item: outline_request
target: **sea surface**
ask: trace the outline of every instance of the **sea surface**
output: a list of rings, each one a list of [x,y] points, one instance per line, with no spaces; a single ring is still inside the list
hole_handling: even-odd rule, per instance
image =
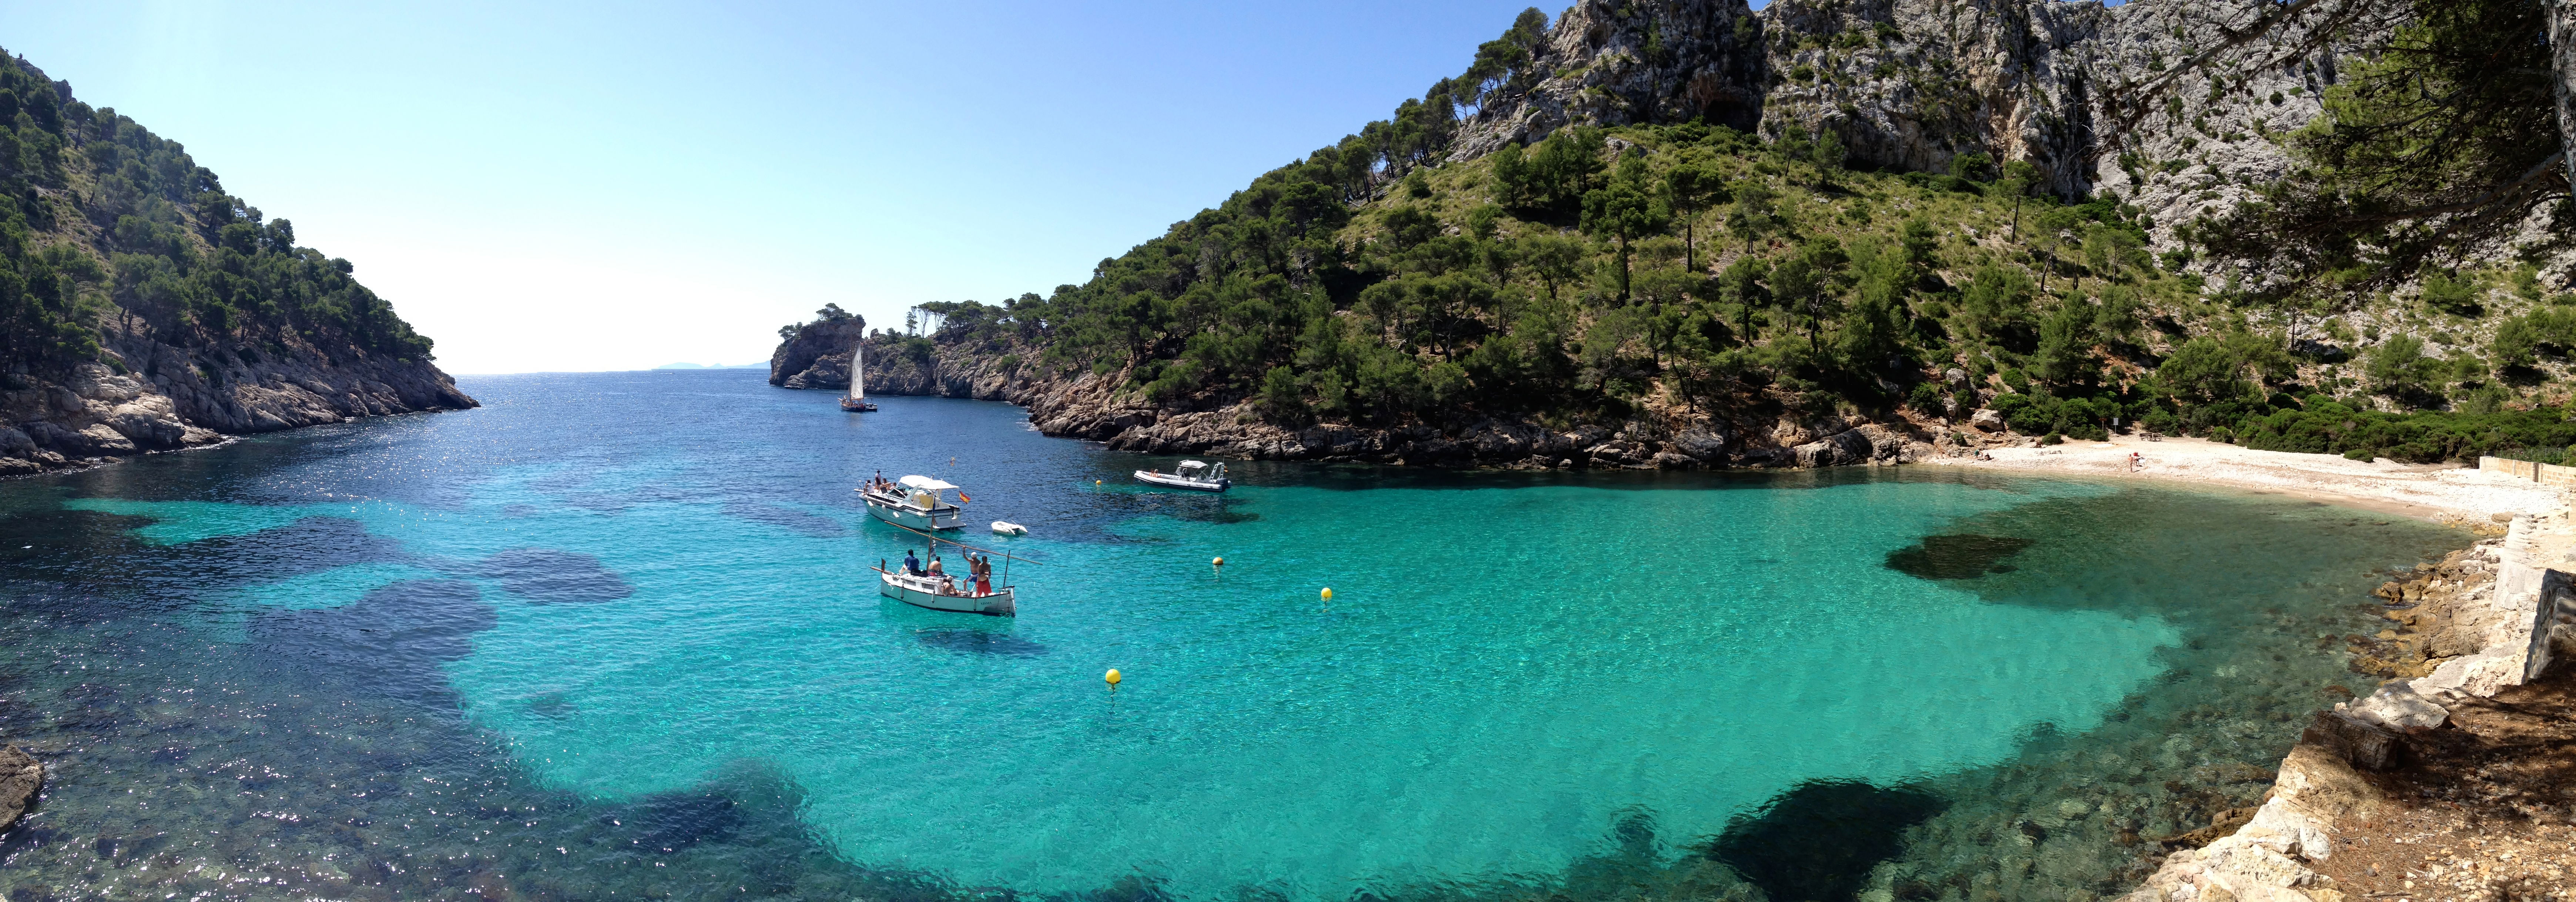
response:
[[[35,750],[53,769],[41,806],[0,841],[0,894],[9,899],[1045,898],[1074,900],[1579,899],[2089,899],[2116,893],[2151,867],[2158,840],[2256,798],[2309,712],[2354,690],[2343,636],[2373,632],[2380,573],[2467,543],[2465,534],[2399,518],[2278,497],[1898,467],[1781,474],[1501,473],[1235,461],[1236,489],[1221,496],[1140,488],[1129,471],[1175,463],[1037,435],[1017,407],[959,400],[884,397],[879,414],[843,414],[830,393],[775,390],[755,371],[466,377],[484,409],[324,427],[0,486],[0,739]],[[945,478],[971,496],[966,542],[1010,554],[1018,618],[927,612],[879,598],[868,567],[923,543],[866,516],[851,487],[874,473]],[[1026,537],[990,536],[995,518],[1028,525]]]

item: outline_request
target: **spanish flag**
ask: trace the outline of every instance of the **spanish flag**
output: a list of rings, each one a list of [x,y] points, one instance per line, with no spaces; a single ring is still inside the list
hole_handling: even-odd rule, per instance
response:
[[[961,491],[960,490],[958,498],[961,504],[971,502],[971,498]]]

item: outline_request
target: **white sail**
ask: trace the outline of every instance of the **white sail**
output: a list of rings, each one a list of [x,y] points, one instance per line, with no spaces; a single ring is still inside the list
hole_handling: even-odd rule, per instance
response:
[[[850,382],[849,396],[855,399],[864,399],[864,337],[854,347],[853,364]]]

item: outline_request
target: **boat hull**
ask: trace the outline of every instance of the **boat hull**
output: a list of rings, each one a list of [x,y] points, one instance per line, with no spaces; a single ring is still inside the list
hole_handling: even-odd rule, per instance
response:
[[[848,412],[874,412],[878,409],[874,403],[845,397],[840,402],[841,409]]]
[[[866,500],[870,516],[896,525],[921,530],[952,530],[962,528],[962,507],[944,506],[926,509],[907,503],[891,502],[870,495]]]
[[[935,592],[937,581],[928,577],[915,577],[880,570],[880,595],[924,609],[995,616],[1015,616],[1015,594],[1012,588],[1002,588],[989,595],[952,595]]]
[[[1168,474],[1150,473],[1146,471],[1133,471],[1134,478],[1141,482],[1162,487],[1221,493],[1230,488],[1230,480],[1204,481],[1183,479]]]

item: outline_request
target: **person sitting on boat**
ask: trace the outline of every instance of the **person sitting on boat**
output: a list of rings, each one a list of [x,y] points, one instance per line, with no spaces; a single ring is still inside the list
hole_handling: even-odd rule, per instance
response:
[[[924,571],[920,563],[911,550],[907,549],[904,570],[906,574],[916,576],[924,575]]]

